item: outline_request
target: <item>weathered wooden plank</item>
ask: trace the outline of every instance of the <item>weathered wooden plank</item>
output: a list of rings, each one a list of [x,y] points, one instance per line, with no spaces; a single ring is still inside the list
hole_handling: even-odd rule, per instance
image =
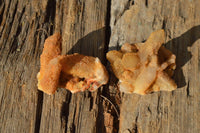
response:
[[[51,24],[50,26],[51,19],[48,19],[46,11],[47,1],[38,1],[9,0],[5,1],[1,1],[0,4],[0,70],[0,132],[8,133],[13,132],[37,132],[40,124],[41,104],[42,99],[41,94],[37,89],[37,84],[36,75],[39,70],[39,56],[41,52],[44,40],[47,36],[46,32],[50,33],[51,29]]]
[[[94,56],[99,57],[105,64],[105,55],[104,53],[106,41],[106,24],[107,4],[107,0],[96,1],[88,0],[61,0],[51,5],[55,12],[55,16],[51,16],[55,19],[55,31],[61,32],[62,36],[62,54],[73,53],[77,52],[82,54]],[[41,119],[40,132],[81,132],[85,132],[90,133],[101,131],[103,126],[100,121],[99,117],[104,115],[98,108],[102,106],[101,99],[99,95],[102,93],[100,89],[98,92],[91,93],[89,92],[81,92],[76,94],[72,94],[68,91],[64,89],[59,89],[55,95],[51,96],[44,94],[42,114]]]
[[[200,36],[200,13],[199,9],[200,1],[182,0],[183,1],[175,0],[170,0],[166,1],[162,0],[159,1],[155,0],[147,1],[149,0],[137,0],[131,1],[127,0],[123,1],[112,0],[111,11],[111,35],[109,47],[110,50],[119,48],[124,42],[134,43],[145,41],[152,31],[163,28],[166,33],[166,47],[175,53],[177,57],[177,68],[174,77],[175,80],[178,85],[178,89],[172,92],[158,92],[144,96],[140,96],[136,94],[124,94],[122,97],[122,103],[120,107],[120,119],[119,132],[129,132],[152,133],[161,132],[165,133],[168,132],[172,133],[193,132],[200,132],[198,124],[200,121],[199,115],[200,110],[199,106],[200,98],[200,80],[199,58]]]
[[[105,64],[105,56],[104,52],[107,39],[106,34],[107,29],[106,25],[107,7],[107,0],[101,1],[93,1],[89,0],[85,1],[34,1],[21,1],[13,0],[11,1],[7,1],[1,3],[0,8],[1,17],[0,18],[0,33],[1,37],[0,41],[1,79],[1,91],[0,96],[1,118],[0,131],[7,132],[90,132],[103,132],[105,127],[104,128],[103,107],[103,102],[99,96],[102,92],[101,90],[97,92],[93,93],[86,92],[72,95],[65,90],[61,89],[53,96],[48,96],[37,90],[37,86],[36,75],[39,70],[39,57],[43,47],[44,39],[54,32],[61,32],[63,39],[63,54],[78,52],[87,55],[98,56]],[[110,123],[112,124],[112,119]]]

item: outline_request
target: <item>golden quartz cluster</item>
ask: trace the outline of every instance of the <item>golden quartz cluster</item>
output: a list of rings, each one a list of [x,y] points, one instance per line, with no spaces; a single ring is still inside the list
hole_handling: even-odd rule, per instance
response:
[[[77,53],[69,55],[61,55],[61,38],[60,34],[56,33],[45,40],[44,48],[42,54],[40,58],[41,68],[40,66],[40,71],[37,76],[38,80],[38,89],[48,94],[54,94],[58,87],[65,88],[72,92],[73,93],[83,91],[89,89],[90,91],[94,91],[102,85],[106,84],[108,81],[108,74],[105,68],[102,64],[99,59],[94,57],[82,55]]]
[[[115,75],[119,80],[119,85],[120,91],[127,93],[135,93],[143,95],[146,94],[157,91],[171,91],[177,88],[177,86],[174,81],[170,78],[173,74],[173,72],[176,67],[175,61],[176,57],[173,53],[161,45],[164,44],[165,38],[164,30],[158,30],[150,34],[150,36],[145,43],[131,44],[126,43],[122,46],[120,51],[115,50],[108,52],[106,56],[110,63],[113,71]]]
[[[106,56],[111,65],[112,70],[115,75],[119,80],[119,87],[120,91],[127,93],[135,93],[143,95],[153,92],[162,90],[167,91],[171,91],[177,88],[176,84],[171,78],[171,77],[176,66],[175,62],[176,56],[171,52],[161,45],[165,42],[165,35],[163,30],[157,30],[151,34],[145,43],[131,44],[125,43],[119,51],[114,50],[107,53]],[[105,68],[97,57],[85,56],[77,53],[69,55],[61,55],[61,38],[60,34],[56,33],[45,40],[44,48],[40,60],[41,64],[40,71],[37,76],[38,80],[38,88],[44,92],[48,94],[54,94],[57,88],[60,87],[65,88],[69,90],[73,93],[82,91],[87,90],[93,91],[103,85],[107,84],[108,80],[108,74]]]

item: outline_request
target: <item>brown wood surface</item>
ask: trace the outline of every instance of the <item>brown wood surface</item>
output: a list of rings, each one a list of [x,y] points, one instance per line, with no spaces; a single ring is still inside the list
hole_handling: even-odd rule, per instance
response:
[[[102,133],[106,132],[137,133],[196,133],[200,132],[200,61],[200,0],[105,0],[41,0],[29,0],[25,1],[21,0],[0,0],[0,133],[30,132],[71,133],[75,132],[82,133]],[[169,92],[158,92],[142,96],[135,94],[123,94],[119,92],[117,85],[117,80],[110,70],[109,63],[105,60],[105,55],[108,50],[119,49],[124,42],[135,43],[145,41],[152,31],[159,29],[164,29],[166,33],[166,47],[176,54],[177,58],[177,68],[173,77],[178,85],[177,91]],[[73,53],[77,52],[87,55],[98,56],[109,71],[110,77],[109,84],[92,93],[87,91],[75,94],[72,94],[65,89],[59,88],[55,95],[51,96],[45,94],[37,89],[37,81],[36,77],[40,64],[39,59],[44,43],[44,39],[56,32],[60,32],[62,36],[62,54]]]

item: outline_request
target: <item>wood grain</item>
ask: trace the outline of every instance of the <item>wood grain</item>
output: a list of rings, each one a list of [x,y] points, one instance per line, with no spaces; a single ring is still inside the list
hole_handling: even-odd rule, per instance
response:
[[[0,51],[1,69],[0,73],[1,77],[0,108],[0,132],[94,132],[102,130],[97,128],[97,124],[98,117],[103,116],[103,113],[100,113],[98,109],[101,105],[99,96],[102,89],[97,92],[92,93],[88,92],[79,93],[73,95],[65,89],[59,89],[55,96],[49,96],[37,90],[37,86],[36,75],[39,70],[39,59],[43,46],[44,41],[47,37],[55,32],[60,32],[63,38],[62,43],[63,54],[78,52],[86,55],[90,55],[98,57],[105,63],[105,57],[104,53],[106,42],[106,25],[107,1],[93,1],[89,0],[85,1],[68,0],[54,1],[56,0],[50,1],[46,0],[42,1],[21,1],[14,0],[2,2],[0,6],[1,20],[0,34],[1,36]],[[99,127],[103,126],[103,124],[98,126]]]
[[[161,0],[160,1],[154,0],[149,1],[145,0],[125,1],[121,2],[114,0],[112,0],[111,11],[111,35],[109,49],[118,49],[124,42],[133,43],[141,42],[147,39],[151,32],[158,29],[164,29],[166,33],[166,42],[165,46],[175,53],[177,57],[177,68],[174,75],[174,79],[178,85],[178,89],[172,92],[159,92],[143,96],[135,94],[130,95],[125,93],[122,97],[122,103],[120,107],[120,119],[119,132],[123,132],[156,133],[160,132],[167,133],[165,132],[176,133],[191,132],[195,133],[200,131],[198,124],[200,120],[197,116],[199,115],[199,103],[200,101],[199,96],[200,92],[199,75],[199,59],[200,33],[200,21],[199,17],[200,15],[198,6],[200,3],[199,1],[183,0],[184,1],[172,0],[167,1]]]
[[[0,34],[0,85],[0,132],[34,132],[36,127],[36,122],[38,117],[37,108],[39,100],[38,97],[38,93],[36,84],[37,82],[36,78],[36,74],[39,69],[39,55],[41,51],[43,42],[46,35],[42,32],[38,32],[37,29],[41,26],[43,26],[45,22],[44,18],[40,18],[37,12],[37,7],[34,6],[34,3],[21,1],[11,0],[13,1],[1,1]],[[45,15],[44,10],[42,14],[44,17]]]
[[[14,0],[7,0],[5,1],[0,1],[0,132],[6,133],[17,132],[39,132],[43,133],[50,132],[54,133],[67,132],[93,133],[96,132],[102,133],[106,132],[137,133],[195,133],[200,132],[199,122],[200,124],[200,105],[200,30],[200,2],[197,0],[158,0],[99,0],[95,1],[89,0],[45,0],[41,1],[37,0],[32,1]],[[124,42],[135,43],[145,41],[150,33],[157,29],[164,29],[166,33],[166,47],[176,54],[177,58],[177,68],[173,77],[178,85],[178,89],[172,92],[158,92],[143,96],[135,94],[124,94],[120,93],[117,85],[117,80],[111,71],[108,63],[105,59],[105,55],[108,50],[119,49]],[[91,93],[86,91],[81,93],[73,94],[64,89],[59,88],[55,95],[51,96],[44,94],[37,89],[37,82],[36,75],[40,67],[39,59],[44,45],[44,39],[56,32],[60,32],[62,36],[62,54],[79,53],[99,57],[109,70],[110,78],[109,84],[101,88],[97,92]]]

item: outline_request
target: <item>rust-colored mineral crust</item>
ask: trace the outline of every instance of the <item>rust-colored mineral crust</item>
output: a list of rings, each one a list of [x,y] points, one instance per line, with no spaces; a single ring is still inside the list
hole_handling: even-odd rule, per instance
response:
[[[102,64],[100,60],[96,57],[87,56],[75,53],[76,54],[68,55],[61,55],[61,38],[60,34],[56,33],[45,40],[44,48],[40,59],[41,65],[40,71],[37,76],[38,80],[38,89],[48,94],[54,94],[58,87],[63,87],[69,90],[73,93],[86,90],[93,91],[97,89],[108,82],[108,74],[105,68]]]
[[[122,92],[129,93],[135,93],[143,95],[146,94],[157,91],[171,91],[177,88],[177,86],[174,81],[170,78],[173,74],[173,72],[176,67],[175,61],[176,57],[174,54],[161,45],[164,44],[165,38],[164,30],[158,30],[150,34],[150,36],[145,43],[131,44],[126,43],[122,46],[120,51],[113,50],[108,52],[106,56],[110,63],[113,71],[115,75],[119,80],[119,87]]]

